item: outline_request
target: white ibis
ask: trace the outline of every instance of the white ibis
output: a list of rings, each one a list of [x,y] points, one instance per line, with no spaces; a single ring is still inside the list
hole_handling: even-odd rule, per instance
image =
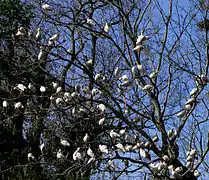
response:
[[[133,77],[137,77],[138,75],[138,70],[134,65],[131,70],[133,75]]]
[[[49,10],[50,9],[50,5],[48,4],[43,4],[42,7],[42,9],[47,10]]]
[[[91,67],[93,64],[93,60],[91,59],[87,61],[86,64],[87,67]]]
[[[168,155],[163,155],[162,159],[166,162],[170,160],[168,159],[170,159]]]
[[[151,159],[151,157],[149,153],[147,152],[142,148],[141,147],[139,152],[142,157],[149,159]]]
[[[121,151],[125,153],[126,151],[124,147],[121,143],[119,143],[115,145],[119,151]]]
[[[92,96],[94,96],[98,94],[99,93],[98,89],[94,88],[93,88],[91,92]]]
[[[59,149],[56,156],[58,160],[59,159],[64,158],[64,156],[61,151],[61,149]]]
[[[174,133],[173,127],[172,129],[168,130],[167,135],[168,133],[168,137],[172,137]]]
[[[42,29],[38,28],[36,33],[35,38],[37,40],[40,38],[41,34],[41,30]]]
[[[103,104],[99,104],[97,107],[100,111],[104,113],[106,109],[106,106]]]
[[[160,162],[157,164],[158,168],[159,171],[163,170],[166,166],[166,163],[164,162]]]
[[[71,95],[72,98],[76,98],[80,95],[76,92],[72,92]]]
[[[43,48],[41,45],[40,50],[40,51],[38,55],[38,60],[40,61],[42,58],[44,53]]]
[[[105,120],[105,118],[101,118],[98,123],[99,125],[103,125],[103,124]]]
[[[151,146],[150,142],[147,142],[144,144],[145,148],[150,148]]]
[[[200,175],[199,171],[197,170],[194,171],[194,176],[199,177]]]
[[[70,143],[66,140],[61,139],[60,142],[61,145],[66,146],[70,146]]]
[[[78,160],[82,160],[83,158],[81,153],[79,152],[80,148],[79,146],[77,149],[73,154],[73,158],[75,161]]]
[[[119,68],[117,67],[114,72],[114,73],[116,77],[117,79],[119,75]]]
[[[86,144],[88,142],[90,138],[88,134],[86,133],[83,139],[83,140]]]
[[[192,106],[189,104],[185,104],[183,108],[184,108],[184,110],[188,111],[192,109]]]
[[[97,81],[101,79],[102,75],[99,73],[95,75],[95,81]]]
[[[153,142],[157,142],[159,139],[157,134],[153,136],[152,139]]]
[[[196,95],[198,92],[198,88],[193,88],[190,93],[191,98],[192,97],[196,96]]]
[[[91,148],[89,147],[87,151],[87,155],[91,157],[95,157],[95,156]]]
[[[189,154],[190,156],[194,156],[196,153],[196,149],[192,149]]]
[[[154,85],[149,84],[145,85],[142,89],[144,91],[150,90],[154,87],[152,86]]]
[[[58,32],[57,34],[55,34],[48,40],[53,41],[54,41],[54,42],[58,40],[60,35],[59,34]]]
[[[149,75],[150,80],[151,79],[153,79],[153,78],[157,77],[158,73],[158,71],[155,71],[153,72]]]
[[[103,153],[108,153],[108,149],[106,145],[101,145],[100,143],[99,148],[99,150]]]
[[[24,107],[21,102],[18,102],[14,104],[15,108],[16,109],[20,108],[24,108]]]
[[[63,99],[61,98],[56,98],[55,102],[57,106],[58,105],[59,105],[63,103]]]
[[[125,145],[125,151],[128,152],[132,151],[133,146],[131,145]]]
[[[181,111],[177,114],[178,119],[179,118],[180,118],[184,117],[187,113],[185,110],[183,110]]]
[[[104,30],[104,32],[108,33],[109,29],[108,23],[105,23]]]
[[[58,83],[54,82],[52,82],[52,86],[55,90],[58,86]]]
[[[116,138],[120,137],[120,135],[112,130],[110,132],[110,137],[112,138]]]
[[[28,153],[27,158],[28,156],[28,161],[35,160],[35,158],[32,153]]]
[[[192,164],[191,161],[187,161],[186,166],[188,168],[190,168]]]
[[[144,36],[144,30],[142,30],[140,36],[138,36],[137,40],[136,45],[142,45],[143,41],[147,40],[151,37],[148,36]]]
[[[22,37],[26,34],[26,30],[22,27],[19,27],[17,32],[16,35],[16,36],[21,37]]]
[[[42,153],[43,153],[43,149],[45,145],[43,142],[39,147]]]
[[[94,26],[95,24],[94,20],[93,20],[89,18],[87,18],[87,24]]]
[[[28,84],[28,89],[34,92],[36,90],[34,85],[31,83]]]
[[[40,87],[40,92],[44,93],[45,91],[46,93],[46,88],[43,86]]]
[[[143,46],[141,45],[137,45],[133,48],[133,52],[134,51],[140,52],[143,48]]]
[[[181,167],[177,167],[176,169],[175,167],[175,172],[179,173],[183,171],[183,168]]]
[[[129,81],[128,76],[127,75],[123,75],[123,76],[118,79],[124,81]]]
[[[95,157],[91,157],[88,161],[87,164],[89,164],[95,161],[96,160]]]
[[[5,108],[9,107],[8,106],[8,102],[5,100],[4,102],[3,100],[2,106]]]
[[[126,129],[121,129],[119,132],[119,134],[124,135],[126,131]]]
[[[18,84],[17,87],[13,88],[16,89],[17,89],[23,92],[24,91],[28,88],[22,84]]]
[[[201,74],[200,77],[203,85],[206,85],[209,81],[205,74]]]

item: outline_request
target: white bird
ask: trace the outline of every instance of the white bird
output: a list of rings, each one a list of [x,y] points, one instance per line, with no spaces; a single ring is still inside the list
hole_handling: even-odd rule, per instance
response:
[[[36,33],[35,38],[37,40],[40,38],[41,34],[41,30],[42,29],[38,28]]]
[[[61,149],[59,149],[56,156],[58,160],[59,159],[64,158],[64,156],[61,151]]]
[[[78,146],[77,150],[73,153],[73,158],[75,161],[78,160],[82,160],[83,158],[81,153],[79,152],[80,148]]]
[[[123,75],[123,76],[118,79],[124,81],[129,81],[128,76],[127,75]]]
[[[157,142],[159,139],[157,134],[153,136],[152,139],[153,142]]]
[[[102,75],[99,73],[95,75],[95,81],[97,81],[101,79]]]
[[[87,151],[87,155],[91,157],[95,157],[95,156],[91,148],[89,147]]]
[[[31,154],[33,153],[28,153],[27,158],[28,156],[28,161],[33,160],[35,160],[35,157]]]
[[[110,170],[114,170],[119,167],[115,165],[117,164],[114,163],[114,160],[110,159],[109,161],[108,159],[108,166],[112,169]]]
[[[80,95],[76,92],[72,92],[71,95],[72,98],[76,98]]]
[[[181,167],[177,167],[175,170],[175,172],[179,173],[183,171],[183,168]]]
[[[195,99],[196,98],[192,97],[188,99],[185,104],[193,104],[194,101],[195,103]]]
[[[104,32],[108,33],[109,29],[108,23],[105,23],[104,30]]]
[[[209,81],[209,80],[206,76],[205,74],[201,74],[200,77],[203,85],[206,85]]]
[[[198,92],[198,88],[193,88],[190,93],[191,98],[192,97],[196,96],[196,95]]]
[[[93,60],[91,59],[87,61],[86,64],[87,67],[91,67],[93,64]]]
[[[21,102],[18,102],[14,104],[15,108],[16,109],[20,108],[24,108],[24,107]]]
[[[41,45],[40,50],[40,51],[38,55],[38,60],[40,61],[42,59],[44,52],[43,54],[43,49]]]
[[[86,144],[88,142],[90,138],[88,134],[86,133],[83,139],[83,140]]]
[[[95,88],[93,88],[91,92],[92,96],[94,96],[98,94],[99,92],[99,90]]]
[[[99,125],[103,125],[103,124],[105,120],[105,118],[101,118],[98,123]]]
[[[43,4],[42,7],[42,9],[47,10],[49,10],[50,9],[50,5],[48,4]]]
[[[40,92],[43,92],[41,93],[46,92],[46,88],[43,86],[40,87]]]
[[[62,91],[62,87],[60,85],[58,88],[57,86],[56,93],[58,93]]]
[[[153,71],[155,72],[152,72],[149,76],[150,79],[154,78],[158,75],[158,71]]]
[[[108,153],[108,149],[106,145],[101,145],[100,143],[99,148],[99,150],[103,153]]]
[[[87,24],[94,26],[95,24],[95,23],[92,19],[88,18],[87,19]]]
[[[150,148],[151,146],[150,142],[147,142],[144,144],[145,148]]]
[[[141,45],[136,45],[133,49],[133,51],[137,51],[140,52],[143,48],[143,46]]]
[[[58,40],[60,35],[59,34],[59,33],[55,34],[48,40],[57,41]]]
[[[43,142],[39,147],[42,153],[43,153],[43,149],[45,145]]]
[[[112,130],[110,132],[110,136],[111,138],[115,138],[120,137],[120,135]]]
[[[138,75],[138,70],[134,65],[131,70],[134,77],[137,77]]]
[[[179,118],[181,118],[185,116],[187,112],[185,110],[183,110],[181,111],[177,114],[178,119]]]
[[[119,132],[119,134],[123,135],[124,133],[125,135],[126,129],[121,129]]]
[[[143,41],[147,40],[151,37],[148,36],[144,36],[144,30],[142,30],[140,36],[138,36],[137,40],[136,45],[142,45]]]
[[[142,65],[141,64],[137,64],[137,69],[142,72],[144,72],[144,69]]]
[[[197,170],[194,171],[194,176],[199,177],[200,175],[199,171]]]
[[[60,139],[60,144],[64,146],[70,146],[70,143],[66,140]]]
[[[196,153],[196,149],[192,149],[189,154],[190,156],[194,156]]]
[[[117,79],[119,75],[119,68],[117,67],[114,72],[114,73],[116,77]]]
[[[16,36],[23,37],[26,33],[25,29],[23,27],[19,27],[17,32],[16,35]]]
[[[95,157],[92,157],[88,160],[87,164],[89,164],[95,161]]]
[[[141,146],[139,142],[132,148],[132,150],[136,150],[139,149],[140,145]]]
[[[119,150],[125,153],[126,151],[124,147],[121,143],[119,143],[115,145],[117,148]]]
[[[186,166],[188,168],[190,168],[192,163],[190,162],[192,161],[187,161]]]
[[[170,129],[167,134],[168,134],[168,137],[172,137],[174,133],[174,130],[172,129]]]
[[[142,89],[144,91],[149,90],[153,88],[153,85],[149,84],[145,85]]]
[[[194,156],[189,155],[186,160],[188,162],[192,161],[193,157]]]
[[[61,98],[56,98],[56,102],[55,100],[56,105],[59,105],[63,103],[63,99]]]
[[[54,82],[52,82],[52,86],[55,90],[58,86],[58,83]]]
[[[150,159],[150,154],[147,152],[142,148],[140,148],[140,152],[139,152],[141,156],[145,158]]]
[[[8,107],[8,103],[5,99],[5,101],[3,101],[2,105],[4,108]]]
[[[18,88],[15,87],[14,89],[17,89],[23,92],[26,88],[27,90],[27,87],[22,84],[18,84],[17,87]]]
[[[170,159],[168,155],[165,155],[161,158],[166,162],[170,160],[168,159]]]
[[[99,104],[97,107],[100,111],[105,112],[106,108],[107,107],[103,104]]]
[[[132,151],[133,146],[131,145],[126,145],[125,147],[125,151],[128,152]]]
[[[192,106],[189,104],[185,104],[184,107],[184,109],[188,111],[192,109]]]
[[[69,92],[65,92],[63,96],[63,99],[66,101],[64,102],[68,102],[71,98],[71,96]]]
[[[34,85],[31,83],[29,83],[28,88],[29,90],[34,91],[36,90]]]
[[[164,162],[160,162],[157,164],[158,168],[159,171],[163,170],[166,166],[166,163]]]

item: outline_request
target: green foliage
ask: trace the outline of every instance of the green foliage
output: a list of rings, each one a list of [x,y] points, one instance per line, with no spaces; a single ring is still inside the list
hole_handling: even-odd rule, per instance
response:
[[[14,34],[19,25],[26,27],[26,28],[30,25],[30,21],[33,17],[32,8],[28,6],[27,6],[19,0],[4,0],[0,2],[0,38],[6,38],[11,36],[11,34]]]

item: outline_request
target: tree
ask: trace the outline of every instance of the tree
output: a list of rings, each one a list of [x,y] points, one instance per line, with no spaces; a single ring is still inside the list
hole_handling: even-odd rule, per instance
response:
[[[208,116],[207,94],[208,76],[208,42],[207,13],[208,9],[205,2],[191,2],[191,7],[185,7],[179,2],[168,1],[168,7],[164,7],[157,1],[102,1],[84,0],[86,1],[33,2],[35,16],[33,20],[33,27],[41,29],[41,37],[31,39],[29,49],[34,49],[27,60],[33,61],[34,72],[27,74],[29,79],[21,79],[21,83],[17,81],[10,88],[18,87],[18,83],[27,86],[29,82],[34,88],[27,88],[18,94],[23,106],[19,106],[17,113],[14,106],[11,115],[21,113],[23,124],[29,123],[28,127],[20,128],[25,131],[26,139],[29,143],[29,167],[38,166],[33,172],[45,173],[48,179],[88,178],[95,172],[97,177],[104,173],[114,180],[124,175],[133,175],[145,179],[146,177],[156,179],[197,179],[198,176],[207,177],[208,163],[207,159],[208,149],[208,134],[207,130]],[[10,99],[8,104],[13,105],[16,99]],[[2,112],[8,111],[6,106]],[[39,147],[40,141],[43,146]]]

